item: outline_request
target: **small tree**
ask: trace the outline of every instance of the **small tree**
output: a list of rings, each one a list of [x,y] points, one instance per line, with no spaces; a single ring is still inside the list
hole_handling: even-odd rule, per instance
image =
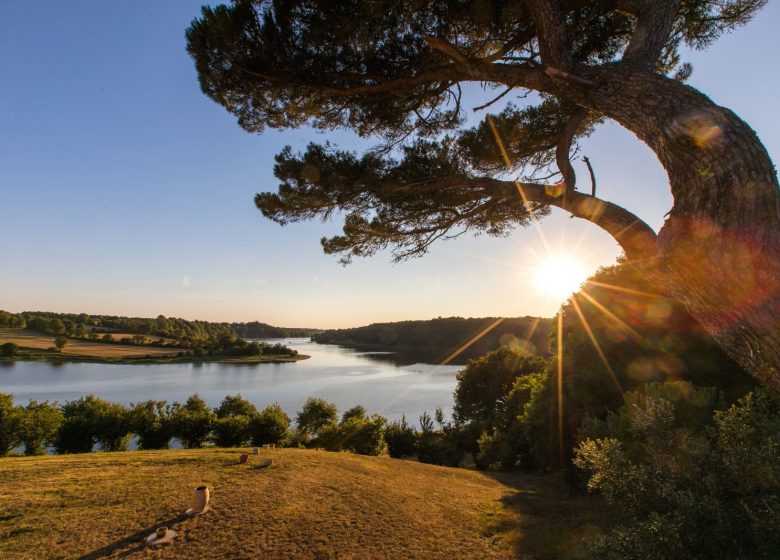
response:
[[[88,395],[77,400],[67,402],[62,406],[63,420],[57,435],[55,446],[59,453],[86,453],[91,452],[95,444],[99,444],[102,451],[115,451],[126,450],[131,436],[131,430],[127,408],[121,405],[108,402],[93,395]]]
[[[63,412],[56,403],[42,402],[31,400],[23,410],[21,417],[20,438],[21,442],[24,446],[25,455],[43,455],[46,451],[46,447],[54,442],[63,419]]]
[[[189,397],[185,404],[174,403],[171,418],[174,436],[181,441],[185,448],[200,448],[208,438],[213,428],[215,420],[215,414],[207,405],[200,395],[195,394]]]
[[[386,427],[384,436],[387,444],[389,455],[394,458],[411,457],[417,453],[417,444],[418,434],[408,423],[404,415],[400,422],[394,421]]]
[[[320,398],[309,397],[295,419],[298,430],[306,434],[311,437],[316,435],[322,427],[336,422],[337,416],[337,409],[336,405]]]
[[[18,353],[19,348],[17,344],[12,342],[8,342],[0,346],[0,356],[7,357],[15,357]]]
[[[357,419],[361,420],[366,418],[366,411],[364,407],[360,405],[356,405],[343,413],[341,422],[343,423],[351,419]]]
[[[14,405],[13,395],[5,393],[0,393],[0,457],[5,455],[16,447],[20,443],[21,412],[20,407]]]
[[[239,395],[229,396],[224,398],[215,412],[217,417],[213,429],[213,440],[218,447],[239,447],[247,444],[251,438],[251,427],[253,419],[259,414],[254,405]]]
[[[259,446],[268,444],[283,445],[288,441],[289,436],[290,418],[277,403],[268,406],[257,415],[253,417],[250,425],[251,439],[252,445]]]
[[[141,449],[167,449],[173,436],[172,407],[164,401],[149,400],[145,402],[135,404],[130,411],[130,421],[132,430],[139,438],[138,442]]]
[[[54,342],[57,349],[57,350],[61,352],[68,342],[67,338],[63,336],[59,336],[55,338]]]

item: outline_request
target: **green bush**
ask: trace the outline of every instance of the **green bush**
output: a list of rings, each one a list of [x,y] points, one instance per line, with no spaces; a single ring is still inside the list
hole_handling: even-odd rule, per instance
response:
[[[458,438],[458,433],[451,424],[444,422],[442,410],[437,408],[435,415],[436,420],[439,425],[440,430],[435,430],[433,421],[428,413],[424,412],[420,419],[421,431],[418,439],[417,453],[419,462],[450,466],[458,466],[463,458],[463,451]]]
[[[13,395],[5,393],[0,393],[0,457],[7,455],[12,450],[20,443],[20,431],[22,419],[22,412],[19,406],[14,406]]]
[[[315,444],[329,451],[346,451],[358,454],[369,455],[379,455],[385,447],[384,433],[387,422],[385,418],[376,414],[366,417],[363,407],[354,407],[351,414],[345,414],[341,423],[334,422],[320,427]],[[359,408],[362,413],[357,414]]]
[[[337,419],[337,409],[336,405],[320,398],[309,397],[306,401],[302,409],[297,413],[296,423],[297,429],[311,438],[317,436],[322,427],[335,423]]]
[[[386,426],[384,436],[390,457],[396,458],[409,457],[416,455],[418,434],[407,422],[404,415],[400,421],[395,421]]]
[[[223,418],[217,417],[213,427],[213,431],[212,440],[217,447],[239,447],[246,446],[249,442],[251,438],[251,429],[252,417],[244,415],[237,415]]]
[[[131,436],[131,428],[128,408],[121,405],[108,402],[93,395],[88,395],[77,400],[67,402],[62,406],[63,418],[55,442],[55,447],[59,453],[86,453],[91,452],[95,444],[99,444],[101,451],[117,451],[126,450]]]
[[[164,401],[149,400],[145,402],[134,404],[130,410],[130,421],[132,430],[138,437],[138,445],[140,449],[167,449],[173,436],[174,428],[172,416],[173,408]]]
[[[200,448],[207,440],[212,431],[216,417],[214,413],[200,396],[196,394],[189,397],[185,404],[174,403],[171,415],[172,433],[182,444],[186,448]]]
[[[285,445],[289,438],[290,418],[277,403],[275,403],[266,407],[258,414],[253,417],[250,423],[250,433],[252,445],[259,446],[270,444],[281,446]]]
[[[48,446],[54,443],[63,418],[63,414],[60,408],[56,403],[42,402],[31,400],[23,410],[20,431],[20,439],[26,455],[40,455],[45,453]]]
[[[19,348],[17,344],[12,342],[8,342],[3,344],[0,348],[0,356],[7,357],[15,357],[18,353]]]
[[[776,398],[759,391],[742,399],[726,410],[714,412],[714,425],[691,429],[683,426],[676,412],[679,408],[669,399],[652,395],[636,399],[621,410],[616,421],[607,426],[609,437],[585,440],[578,448],[575,463],[587,473],[589,489],[600,493],[623,513],[624,524],[596,542],[595,557],[609,559],[775,559],[780,548],[780,408]]]

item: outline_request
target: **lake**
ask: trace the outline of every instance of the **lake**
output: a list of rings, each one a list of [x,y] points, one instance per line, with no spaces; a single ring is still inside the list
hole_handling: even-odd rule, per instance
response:
[[[309,396],[321,397],[335,403],[341,412],[357,404],[363,405],[369,413],[378,413],[391,420],[400,419],[403,414],[411,424],[417,425],[420,414],[427,410],[432,416],[436,407],[442,407],[447,418],[451,414],[456,383],[455,373],[464,366],[439,366],[424,364],[402,366],[392,363],[392,357],[374,353],[369,354],[338,346],[315,344],[304,338],[267,340],[273,343],[280,342],[311,358],[293,363],[244,365],[211,363],[193,364],[120,364],[20,362],[0,365],[0,392],[14,394],[16,404],[26,404],[30,399],[68,401],[92,393],[107,400],[127,405],[149,399],[184,402],[190,394],[198,393],[212,406],[217,406],[225,395],[239,393],[260,408],[277,401],[292,418]]]

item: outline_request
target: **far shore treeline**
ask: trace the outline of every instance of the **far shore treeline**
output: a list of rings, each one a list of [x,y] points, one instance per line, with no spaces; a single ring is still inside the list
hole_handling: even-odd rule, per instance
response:
[[[322,331],[318,329],[277,327],[256,321],[245,323],[214,322],[167,317],[160,315],[155,318],[148,318],[102,315],[76,314],[34,311],[26,311],[16,314],[0,310],[0,327],[17,328],[29,328],[46,334],[81,337],[91,333],[107,333],[118,332],[160,337],[192,342],[210,339],[217,339],[226,335],[245,338],[270,338],[309,337]]]
[[[131,317],[43,312],[24,312],[15,314],[0,310],[0,328],[21,329],[54,337],[52,346],[44,350],[34,346],[23,348],[30,335],[17,339],[11,334],[10,339],[0,346],[0,359],[42,359],[46,360],[83,359],[102,361],[146,361],[165,362],[178,359],[240,359],[256,361],[298,358],[298,352],[286,346],[246,340],[252,338],[273,338],[285,336],[311,336],[317,330],[280,328],[257,322],[243,323],[221,323],[170,318],[161,315],[154,319]],[[132,358],[117,353],[98,356],[83,356],[71,352],[67,356],[61,353],[69,339],[111,344],[172,349],[166,354],[139,355]]]
[[[395,352],[400,361],[434,363],[440,363],[449,358],[452,363],[463,364],[501,346],[511,346],[546,357],[550,356],[550,337],[554,319],[525,316],[512,318],[487,317],[483,318],[441,317],[429,320],[406,321],[387,323],[376,323],[362,327],[327,330],[313,336],[312,340],[319,343],[337,344],[364,350]]]

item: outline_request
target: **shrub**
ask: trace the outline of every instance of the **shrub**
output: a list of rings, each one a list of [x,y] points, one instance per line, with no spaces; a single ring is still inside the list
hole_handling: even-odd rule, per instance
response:
[[[385,447],[384,434],[384,429],[387,423],[385,418],[376,414],[374,414],[369,417],[348,417],[340,426],[343,436],[343,448],[348,451],[358,454],[376,456],[380,454]]]
[[[217,418],[213,427],[213,434],[212,439],[216,446],[221,447],[239,447],[247,445],[251,438],[251,425],[252,417],[243,415],[238,415],[221,418]]]
[[[288,442],[289,434],[290,418],[277,403],[268,406],[252,418],[250,425],[251,441],[252,445],[259,446],[269,444],[280,445],[284,445]]]
[[[200,448],[208,438],[213,428],[215,417],[214,413],[200,396],[196,394],[189,397],[185,404],[174,403],[171,414],[172,432],[175,437],[181,441],[185,448]]]
[[[15,357],[18,353],[19,348],[17,344],[12,342],[8,342],[3,344],[0,348],[0,356],[7,357]]]
[[[62,336],[59,336],[55,338],[54,342],[57,349],[57,350],[61,352],[68,342],[67,338],[66,338]]]
[[[297,415],[296,421],[297,429],[311,437],[317,435],[321,428],[326,425],[335,423],[337,418],[337,409],[336,405],[323,399],[309,397]]]
[[[404,415],[400,422],[395,421],[386,426],[384,436],[390,457],[396,458],[409,457],[416,455],[418,434],[407,422]]]
[[[131,428],[129,418],[128,409],[121,405],[108,402],[93,395],[88,395],[77,400],[67,402],[62,406],[63,420],[60,426],[55,442],[58,453],[89,453],[97,442],[102,451],[115,451],[126,450],[131,436]]]
[[[385,447],[384,430],[387,422],[385,418],[376,414],[369,417],[355,413],[359,409],[364,411],[363,407],[353,407],[353,414],[345,414],[345,419],[340,423],[333,422],[320,427],[315,444],[330,451],[347,451],[358,454],[369,455],[379,455]]]
[[[435,416],[441,430],[435,430],[433,421],[428,413],[424,412],[420,419],[421,430],[418,440],[418,461],[425,463],[450,466],[458,466],[463,456],[462,448],[458,444],[457,433],[450,424],[444,422],[441,409],[437,409]]]
[[[215,412],[217,417],[213,427],[213,442],[220,447],[237,447],[245,445],[250,442],[252,421],[258,414],[256,407],[250,402],[238,395],[229,395],[224,398]]]
[[[14,405],[12,394],[0,393],[0,457],[6,455],[20,443],[20,432],[22,417],[22,413],[20,407]]]
[[[596,543],[596,557],[608,559],[706,559],[710,558],[763,559],[777,558],[780,542],[780,406],[776,399],[763,392],[755,392],[724,411],[715,412],[713,426],[696,429],[681,427],[674,402],[652,395],[625,406],[619,413],[620,421],[608,426],[611,436],[594,440],[589,438],[579,446],[575,461],[589,475],[588,488],[599,492],[622,511],[626,523]]]
[[[132,431],[138,436],[138,444],[141,449],[168,449],[174,430],[172,415],[173,408],[164,401],[151,400],[133,405],[130,411],[130,419]]]
[[[60,408],[56,403],[42,402],[31,400],[23,410],[21,417],[20,436],[21,442],[24,446],[25,455],[40,455],[45,453],[47,446],[54,442],[63,419],[63,414]]]

